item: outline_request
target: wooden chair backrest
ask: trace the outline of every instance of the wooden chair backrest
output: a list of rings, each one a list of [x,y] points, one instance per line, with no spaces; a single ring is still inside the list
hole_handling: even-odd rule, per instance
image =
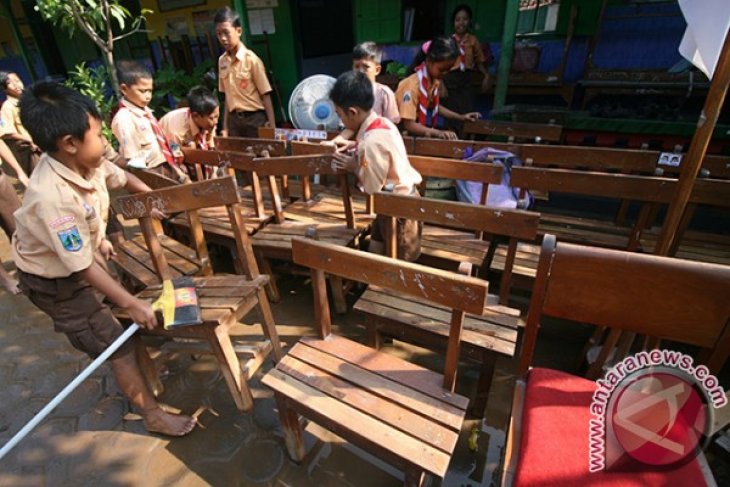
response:
[[[520,373],[526,372],[532,359],[539,322],[542,316],[549,316],[623,330],[698,346],[706,350],[702,361],[714,372],[718,372],[730,353],[730,267],[673,258],[561,243],[556,245],[554,236],[545,236],[528,316],[520,363]]]
[[[130,168],[129,171],[152,189],[161,189],[181,184],[178,181],[156,173],[148,171]]]
[[[482,280],[361,251],[321,242],[294,237],[292,241],[293,262],[310,268],[313,281],[315,316],[322,339],[331,334],[331,327],[325,274],[333,275],[421,298],[452,309],[451,323],[444,376],[444,387],[453,392],[459,355],[459,344],[465,313],[481,314],[486,304],[488,283]]]
[[[258,156],[262,155],[265,151],[271,156],[281,156],[287,154],[286,142],[282,141],[254,138],[234,137],[215,137],[216,149],[220,151],[251,152]]]
[[[438,157],[458,159],[463,159],[465,150],[470,149],[474,152],[487,147],[508,151],[520,158],[520,150],[523,145],[493,142],[486,142],[459,140],[452,141],[429,138],[411,138],[413,139],[410,145],[406,145],[409,154],[424,156]]]
[[[276,139],[276,129],[272,127],[258,127],[258,137],[264,139]],[[326,131],[328,141],[336,137],[340,133],[335,131]],[[296,129],[279,129],[280,131],[283,130],[286,132],[290,131],[296,134]]]
[[[469,162],[457,159],[449,159],[433,157],[417,156],[409,156],[409,160],[412,166],[421,174],[424,179],[424,184],[427,177],[443,178],[457,180],[457,179],[480,182],[484,184],[481,196],[480,203],[485,204],[487,200],[488,188],[488,184],[500,184],[502,176],[502,167],[495,164]]]
[[[266,218],[266,214],[263,195],[259,178],[255,172],[251,172],[248,168],[244,169],[242,168],[245,164],[236,164],[235,161],[245,160],[250,162],[255,156],[252,151],[242,152],[215,150],[216,151],[182,148],[186,163],[196,166],[196,169],[200,167],[209,167],[217,169],[221,167],[226,168],[229,176],[235,176],[237,170],[243,172],[251,173],[251,183],[253,199],[253,205],[256,217],[260,219]],[[203,173],[202,169],[199,173]]]
[[[529,241],[536,240],[540,214],[534,212],[494,208],[474,205],[466,203],[401,195],[390,193],[380,192],[375,194],[375,212],[380,215],[397,218],[405,218],[448,227],[511,237]]]
[[[463,128],[464,134],[475,135],[508,137],[512,140],[519,139],[524,139],[532,141],[561,142],[563,127],[558,125],[517,122],[512,122],[488,120],[464,121]]]
[[[115,209],[126,219],[138,219],[158,276],[162,280],[171,279],[171,273],[166,259],[162,251],[157,232],[150,216],[153,209],[157,209],[168,215],[185,211],[190,225],[191,236],[196,252],[203,263],[209,266],[209,258],[204,234],[198,213],[199,208],[226,206],[236,242],[236,257],[247,276],[252,279],[259,275],[258,269],[247,233],[238,206],[240,202],[237,186],[234,177],[226,177],[146,192],[117,198],[114,203]]]

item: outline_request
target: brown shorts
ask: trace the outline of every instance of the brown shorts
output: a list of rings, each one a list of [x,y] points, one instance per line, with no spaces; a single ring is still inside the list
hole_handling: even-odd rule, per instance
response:
[[[8,146],[26,175],[30,176],[32,172],[40,161],[40,153],[33,150],[31,145],[29,142],[7,137],[3,137],[3,139]]]
[[[249,112],[242,111],[234,112],[230,112],[228,118],[228,135],[233,136],[254,138],[258,137],[258,128],[263,126],[267,121],[266,113],[262,110]]]
[[[8,177],[0,170],[0,224],[8,237],[10,239],[15,230],[15,222],[13,214],[21,205],[20,200],[15,190]]]
[[[420,257],[421,249],[422,221],[398,218],[396,226],[397,228],[397,255],[398,259],[414,262]],[[371,240],[379,242],[384,242],[388,232],[388,225],[389,217],[377,214],[372,226]]]
[[[52,318],[55,331],[65,333],[73,346],[93,358],[97,357],[123,333],[124,329],[113,315],[110,308],[102,302],[102,298],[98,292],[77,273],[65,278],[48,279],[18,270],[19,285],[21,289],[36,306]],[[134,351],[133,343],[129,339],[109,358],[113,359],[118,358]]]

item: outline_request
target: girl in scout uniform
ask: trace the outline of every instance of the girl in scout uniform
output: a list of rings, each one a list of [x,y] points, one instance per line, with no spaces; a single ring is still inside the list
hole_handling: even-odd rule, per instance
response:
[[[18,102],[24,88],[23,82],[15,72],[0,71],[0,86],[7,98],[0,109],[0,135],[11,150],[26,174],[30,174],[38,162],[40,151],[33,141],[30,135],[21,122],[19,115]]]
[[[437,129],[438,116],[462,122],[468,120],[475,120],[482,117],[478,112],[460,114],[440,105],[440,97],[445,94],[441,81],[445,74],[449,72],[460,55],[456,42],[451,38],[442,36],[425,43],[414,59],[412,66],[413,74],[401,81],[396,92],[396,100],[398,104],[403,128],[411,135],[433,137],[444,139],[454,140],[458,137],[451,131]]]
[[[225,94],[224,120],[222,136],[258,137],[258,127],[266,125],[275,128],[275,117],[270,93],[272,89],[267,77],[264,65],[258,56],[241,42],[242,29],[239,15],[228,6],[217,12],[215,17],[216,33],[219,43],[226,51],[219,57],[219,91]]]

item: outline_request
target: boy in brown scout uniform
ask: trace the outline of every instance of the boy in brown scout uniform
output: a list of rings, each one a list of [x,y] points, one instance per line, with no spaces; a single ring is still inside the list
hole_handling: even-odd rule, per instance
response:
[[[134,322],[149,329],[157,327],[157,320],[149,304],[132,296],[105,271],[104,264],[113,254],[112,246],[104,237],[109,199],[108,189],[123,187],[131,192],[150,191],[138,178],[125,172],[104,158],[105,146],[100,114],[91,100],[75,91],[55,83],[40,82],[25,91],[20,102],[21,118],[44,153],[32,176],[21,207],[15,214],[16,226],[12,247],[21,289],[35,305],[51,317],[56,331],[65,333],[73,346],[93,358],[101,354],[124,330],[103,300],[104,296],[127,311]],[[126,342],[110,359],[113,373],[119,387],[131,404],[140,410],[147,430],[175,436],[185,435],[195,427],[195,420],[187,416],[170,414],[161,409],[142,376],[131,342]]]
[[[7,97],[0,110],[0,136],[6,142],[26,174],[30,174],[38,162],[40,151],[23,125],[20,120],[18,108],[18,101],[24,89],[23,83],[16,73],[4,71],[0,71],[0,87]]]
[[[378,115],[372,111],[374,100],[372,83],[364,73],[357,71],[352,71],[341,74],[330,93],[330,98],[334,104],[338,115],[346,127],[356,134],[356,147],[354,155],[338,151],[336,155],[338,167],[356,173],[361,190],[369,195],[380,191],[387,191],[399,194],[418,196],[416,187],[422,180],[421,175],[410,165],[402,137],[394,124],[386,118]],[[398,258],[414,261],[420,256],[421,224],[417,221],[398,219],[397,231]],[[374,221],[371,237],[370,252],[384,254],[384,241],[387,219],[378,215]]]
[[[180,108],[170,111],[160,119],[160,125],[171,145],[205,150],[214,149],[215,132],[220,112],[217,98],[211,91],[204,87],[198,86],[191,89],[187,95],[188,107]]]
[[[239,15],[228,6],[217,12],[215,17],[216,33],[219,43],[226,51],[219,57],[219,91],[225,94],[224,119],[222,135],[227,136],[258,137],[258,127],[266,125],[275,128],[275,116],[270,93],[272,89],[267,77],[264,65],[260,58],[240,41],[242,30]]]
[[[119,154],[127,160],[129,167],[145,169],[183,183],[190,181],[183,166],[177,162],[182,154],[174,153],[159,123],[148,106],[152,98],[153,82],[152,75],[139,63],[124,60],[119,65],[120,90],[123,96],[111,125],[112,130],[119,143]]]

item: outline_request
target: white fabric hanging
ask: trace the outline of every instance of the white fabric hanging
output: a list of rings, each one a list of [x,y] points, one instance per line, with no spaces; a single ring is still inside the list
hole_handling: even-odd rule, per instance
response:
[[[688,25],[679,47],[680,54],[691,62],[711,79],[714,73],[724,41],[730,27],[730,0],[679,0],[679,6]]]

